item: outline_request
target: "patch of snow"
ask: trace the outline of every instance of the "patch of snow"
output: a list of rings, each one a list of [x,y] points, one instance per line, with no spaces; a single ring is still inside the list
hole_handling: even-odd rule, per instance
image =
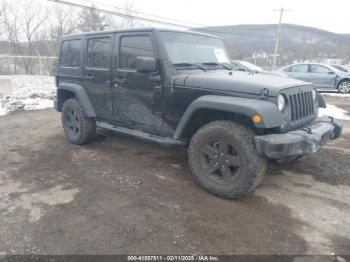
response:
[[[53,99],[55,95],[56,90],[54,77],[49,76],[45,76],[19,75],[1,75],[0,79],[8,79],[11,81],[13,90],[13,95],[1,98],[0,96],[0,116],[5,115],[13,111],[22,110],[36,110],[49,108],[53,108]],[[0,94],[1,92],[1,85],[0,87]]]
[[[24,110],[38,110],[42,109],[53,108],[54,104],[53,105],[53,100],[45,99],[40,99],[42,98],[36,99],[28,98],[30,99],[25,99],[23,102],[24,106]]]
[[[330,116],[335,118],[336,119],[346,120],[350,121],[350,116],[349,116],[347,111],[330,104],[327,104],[327,108],[319,108],[319,116]]]
[[[8,112],[7,108],[2,106],[1,104],[0,107],[0,116],[4,116],[4,115],[8,114]]]
[[[347,98],[350,97],[350,94],[333,93],[320,93],[324,96],[328,96],[339,97]]]

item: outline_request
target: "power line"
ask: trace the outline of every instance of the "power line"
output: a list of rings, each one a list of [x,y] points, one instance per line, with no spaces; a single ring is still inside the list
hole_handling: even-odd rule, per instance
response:
[[[187,29],[191,28],[191,26],[180,24],[163,21],[147,18],[131,15],[122,13],[115,11],[106,10],[94,7],[95,6],[87,6],[62,0],[48,0],[48,1],[67,5],[84,9],[94,10],[102,12],[107,14],[120,16],[120,17],[139,20],[151,23],[161,24],[176,27],[189,28]]]
[[[154,19],[138,16],[123,13],[115,11],[107,10],[99,8],[92,6],[88,6],[62,0],[48,0],[46,1],[54,2],[59,4],[63,4],[84,9],[93,10],[94,10],[105,13],[110,15],[114,15],[126,18],[144,21],[146,22],[165,25],[175,27],[190,29],[194,29],[193,26],[182,24],[170,22]],[[204,28],[195,28],[196,31],[198,31],[210,33],[223,34],[229,35],[248,36],[255,37],[258,35],[254,34],[236,33],[232,33]]]
[[[191,24],[194,26],[203,27],[205,27],[205,25],[200,24],[189,21],[181,20],[173,18],[165,17],[166,16],[161,16],[154,14],[144,12],[136,11],[137,15],[138,14],[149,16],[156,18],[165,19],[171,21],[178,22],[182,23]],[[104,6],[113,8],[119,10],[124,11],[128,11],[124,8],[120,7],[114,5],[97,2],[96,2],[89,0],[84,0],[92,4],[95,4]]]

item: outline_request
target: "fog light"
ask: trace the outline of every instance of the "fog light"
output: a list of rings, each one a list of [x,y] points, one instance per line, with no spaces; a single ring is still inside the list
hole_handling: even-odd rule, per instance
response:
[[[253,123],[256,124],[260,123],[262,121],[262,117],[259,115],[257,114],[253,116],[252,119]]]

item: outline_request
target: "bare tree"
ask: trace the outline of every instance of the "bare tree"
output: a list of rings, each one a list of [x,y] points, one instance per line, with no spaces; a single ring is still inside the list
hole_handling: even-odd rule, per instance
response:
[[[125,2],[124,6],[125,12],[124,12],[128,17],[122,19],[121,27],[124,28],[133,28],[136,24],[136,22],[134,16],[138,15],[137,14],[137,10],[135,6],[133,1],[128,1],[130,2]]]
[[[19,38],[20,33],[21,33],[18,19],[17,12],[14,11],[12,7],[7,1],[3,0],[2,2],[3,8],[2,23],[2,27],[4,31],[5,38],[7,42],[11,48],[11,50],[5,50],[8,52],[14,52],[18,54],[21,54],[21,48]],[[15,58],[14,63],[14,71],[16,74],[17,70],[17,62]]]
[[[79,15],[79,22],[78,29],[84,32],[97,31],[98,31],[102,28],[105,23],[105,16],[101,14],[101,12],[97,10],[95,6],[93,4],[91,8],[86,8],[82,9]]]
[[[50,39],[52,42],[53,49],[56,50],[59,42],[62,37],[62,36],[73,33],[77,30],[77,26],[76,22],[77,18],[77,12],[73,8],[55,4],[53,10],[52,15],[50,21]]]
[[[116,11],[118,12],[122,12],[127,17],[119,17],[112,15],[108,15],[105,20],[106,22],[111,28],[116,29],[122,29],[133,28],[138,25],[134,17],[137,15],[137,9],[135,6],[133,1],[127,1],[129,2],[125,2],[123,10],[118,8]]]
[[[37,49],[33,46],[34,41],[39,40],[40,30],[45,28],[45,22],[47,18],[47,13],[46,6],[42,4],[39,0],[33,0],[29,1],[25,0],[17,0],[16,2],[10,1],[2,0],[4,5],[3,26],[7,40],[11,45],[14,52],[19,55],[35,55],[38,53]],[[25,73],[33,74],[33,59],[21,58],[23,64],[25,69]],[[15,63],[15,71],[16,69],[16,61]],[[19,5],[22,8],[18,8]]]
[[[4,33],[3,24],[5,12],[5,3],[4,1],[0,1],[0,36],[1,38]]]
[[[28,52],[30,55],[38,54],[38,50],[34,49],[33,45],[33,41],[38,34],[39,33],[39,29],[43,27],[43,23],[47,20],[48,16],[47,15],[47,10],[46,6],[43,6],[40,1],[34,0],[29,1],[24,1],[22,7],[22,13],[19,19],[23,28],[23,32],[26,42],[27,42]],[[26,69],[26,73],[33,74],[32,59],[24,61]]]

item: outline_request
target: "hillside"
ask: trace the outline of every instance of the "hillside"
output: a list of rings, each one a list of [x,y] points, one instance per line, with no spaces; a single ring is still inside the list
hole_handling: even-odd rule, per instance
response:
[[[282,60],[286,63],[295,60],[304,60],[309,59],[316,60],[320,60],[328,58],[341,58],[348,62],[350,58],[350,34],[338,34],[310,27],[288,24],[284,24],[282,28],[280,48],[282,56]],[[273,54],[277,24],[269,24],[265,25],[244,25],[222,26],[202,28],[194,29],[196,30],[219,35],[223,37],[230,53],[233,57],[241,59],[247,58],[251,58],[253,53],[261,53],[266,52],[269,56],[272,52]]]

